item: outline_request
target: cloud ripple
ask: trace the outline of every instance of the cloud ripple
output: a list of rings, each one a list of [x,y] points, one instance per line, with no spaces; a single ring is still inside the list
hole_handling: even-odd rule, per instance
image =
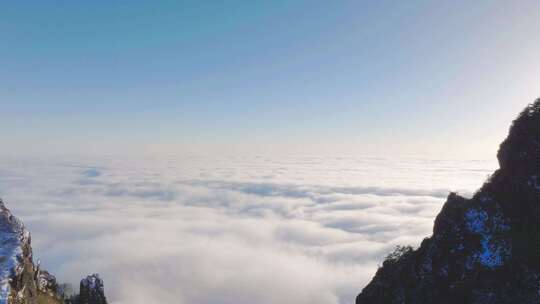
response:
[[[430,232],[434,218],[449,190],[458,190],[467,195],[480,185],[495,164],[488,161],[453,161],[412,159],[350,158],[314,158],[222,157],[212,159],[200,158],[156,160],[75,159],[63,160],[0,160],[0,194],[17,215],[22,217],[33,233],[35,251],[45,265],[62,280],[76,283],[83,274],[99,271],[106,280],[106,291],[112,303],[236,303],[349,303],[373,274],[384,255],[396,244],[416,244]]]

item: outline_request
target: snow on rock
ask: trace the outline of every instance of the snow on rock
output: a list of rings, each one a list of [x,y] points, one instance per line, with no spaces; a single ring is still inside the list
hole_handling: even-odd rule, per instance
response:
[[[94,289],[103,290],[103,283],[99,276],[99,274],[92,274],[94,275],[90,275],[86,278],[81,281],[81,283],[85,288]]]
[[[19,279],[23,272],[29,265],[24,264],[32,261],[32,253],[30,245],[30,235],[20,220],[13,216],[9,210],[5,206],[2,200],[0,200],[0,240],[1,244],[0,249],[0,304],[8,304],[8,300],[12,294],[12,286],[18,283],[26,283],[24,282],[14,282],[15,279]],[[17,296],[21,297],[24,296],[21,290]],[[36,286],[28,286],[31,288]]]
[[[66,295],[54,276],[40,267],[39,261],[37,267],[33,261],[30,233],[26,229],[22,222],[7,209],[4,203],[0,198],[0,304],[56,304],[65,303],[88,304],[107,304],[102,281],[98,274],[91,275],[81,281],[80,288],[80,296],[72,295]]]
[[[357,297],[356,304],[419,303],[462,303],[466,304],[511,303],[540,304],[540,234],[537,229],[540,225],[540,98],[524,110],[513,123],[508,136],[501,145],[497,155],[500,166],[473,197],[468,199],[451,192],[435,221],[433,235],[423,241],[420,247],[390,263],[385,261],[372,280]]]
[[[496,241],[495,236],[497,235],[506,232],[510,230],[510,226],[500,213],[489,215],[487,211],[474,208],[472,208],[465,213],[466,222],[469,230],[474,233],[480,235],[481,239],[480,243],[481,247],[479,251],[475,252],[470,258],[479,261],[484,267],[494,268],[502,265],[509,257],[511,253],[511,245],[505,240]]]
[[[37,288],[41,293],[46,294],[50,297],[53,298],[59,299],[63,298],[63,293],[64,293],[62,289],[57,282],[56,277],[45,270],[42,270],[38,262],[35,278],[37,283]]]
[[[80,282],[80,287],[79,304],[107,304],[107,302],[104,291],[104,286],[103,281],[98,274],[93,274],[88,276]]]

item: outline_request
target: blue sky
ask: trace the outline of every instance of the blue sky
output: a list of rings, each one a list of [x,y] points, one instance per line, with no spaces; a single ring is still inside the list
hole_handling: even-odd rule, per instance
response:
[[[76,153],[130,153],[134,151],[151,154],[220,151],[361,154],[426,154],[493,155],[511,120],[524,105],[539,96],[540,4],[536,1],[406,1],[27,1],[2,4],[0,12],[0,137],[7,154]]]

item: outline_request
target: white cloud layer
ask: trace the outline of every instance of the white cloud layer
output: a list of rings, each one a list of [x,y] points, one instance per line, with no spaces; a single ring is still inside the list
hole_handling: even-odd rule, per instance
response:
[[[447,160],[362,158],[294,158],[242,157],[202,158],[193,157],[178,159],[139,159],[135,160],[91,159],[0,159],[0,194],[14,213],[21,217],[32,232],[35,254],[59,279],[77,285],[80,277],[98,271],[105,279],[107,295],[113,304],[164,303],[296,303],[325,304],[352,303],[356,295],[373,275],[382,258],[397,244],[417,244],[431,232],[433,220],[449,191],[458,191],[466,195],[477,189],[496,165],[491,161],[451,161]]]

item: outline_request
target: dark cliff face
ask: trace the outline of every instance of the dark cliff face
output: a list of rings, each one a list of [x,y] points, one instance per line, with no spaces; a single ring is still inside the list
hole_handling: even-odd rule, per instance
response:
[[[102,281],[98,274],[94,274],[89,276],[81,281],[80,286],[79,304],[108,304],[104,293],[104,286]]]
[[[450,194],[435,222],[432,236],[424,240],[418,249],[401,251],[399,255],[385,261],[373,279],[356,299],[356,304],[402,303],[540,303],[540,99],[526,108],[513,123],[507,139],[501,144],[498,154],[500,167],[471,199],[466,199],[455,194]]]

